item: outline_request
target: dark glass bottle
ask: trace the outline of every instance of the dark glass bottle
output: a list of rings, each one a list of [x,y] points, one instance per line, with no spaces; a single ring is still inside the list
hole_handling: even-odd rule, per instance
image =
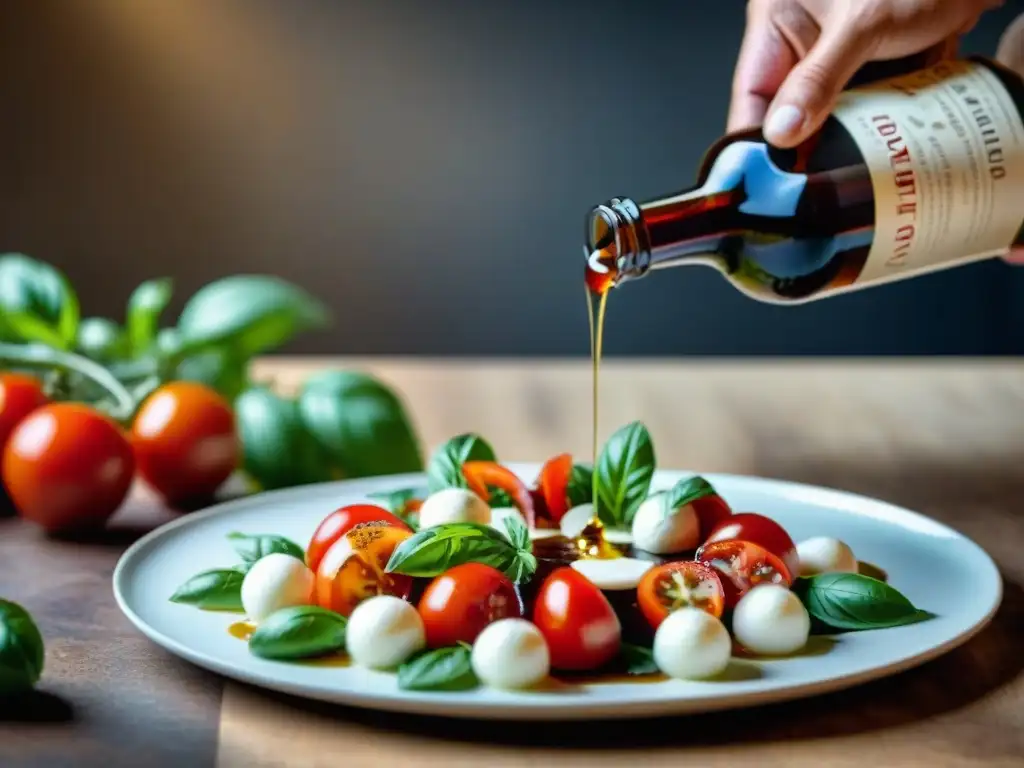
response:
[[[724,136],[709,149],[697,177],[697,184],[679,193],[639,204],[628,198],[615,198],[591,210],[586,225],[587,283],[596,293],[661,268],[691,264],[716,267],[740,290],[756,299],[776,303],[799,303],[1002,254],[1014,243],[1024,243],[1024,81],[1014,73],[981,58],[952,62],[849,90],[818,133],[796,149],[782,150],[767,144],[758,130]]]

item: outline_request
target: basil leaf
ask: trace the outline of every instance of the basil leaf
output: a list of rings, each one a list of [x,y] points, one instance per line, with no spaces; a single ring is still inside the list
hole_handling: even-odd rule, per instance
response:
[[[134,290],[129,298],[127,310],[127,334],[132,351],[137,354],[148,350],[155,340],[160,316],[171,300],[173,284],[169,278],[144,281]]]
[[[337,371],[328,371],[307,379],[299,398],[299,408],[306,427],[337,466],[350,478],[418,472],[424,470],[420,442],[407,411],[397,394],[380,381],[364,373]]]
[[[595,499],[598,515],[605,524],[615,527],[627,526],[631,524],[636,511],[647,495],[656,464],[654,448],[649,434],[644,424],[633,422],[619,429],[609,438],[600,455],[596,469],[597,500]]]
[[[496,455],[490,444],[477,434],[467,433],[455,436],[438,447],[432,455],[427,467],[428,491],[433,493],[446,488],[456,487],[465,488],[467,483],[462,472],[462,465],[468,461],[496,461]]]
[[[253,563],[270,554],[279,553],[289,555],[303,561],[305,557],[305,551],[295,543],[284,537],[270,534],[263,534],[249,535],[237,532],[229,533],[227,538],[231,540],[236,551],[245,563]]]
[[[619,657],[628,675],[641,675],[654,674],[660,671],[655,662],[652,650],[644,647],[622,642],[619,653]]]
[[[268,616],[255,630],[249,640],[248,647],[252,654],[265,659],[284,660],[310,658],[344,650],[347,619],[339,614],[317,606],[304,605],[281,609]]]
[[[229,345],[244,358],[278,347],[300,332],[326,325],[329,316],[326,308],[310,294],[285,280],[269,275],[248,274],[227,277],[205,285],[189,299],[179,318],[177,327],[181,337],[182,353],[190,354],[217,346]]]
[[[255,387],[243,393],[235,402],[235,415],[238,432],[243,446],[243,465],[246,472],[262,489],[267,490],[325,481],[332,477],[328,463],[315,440],[307,432],[299,416],[297,405],[293,401],[280,397],[264,387]]]
[[[469,562],[475,562],[489,565],[505,573],[514,581],[520,582],[513,574],[520,575],[525,571],[520,553],[512,543],[500,532],[490,526],[472,523],[451,523],[422,530],[401,542],[393,552],[384,570],[416,577],[434,577],[457,565]]]
[[[664,502],[668,510],[675,511],[686,505],[703,498],[717,495],[717,491],[707,480],[699,475],[679,480],[666,495]]]
[[[414,531],[418,529],[418,516],[408,511],[409,502],[415,499],[423,499],[429,494],[424,488],[407,488],[393,491],[372,493],[367,496],[411,526]]]
[[[488,490],[490,494],[488,501],[489,506],[493,508],[508,507],[516,507],[517,505],[508,492],[502,489],[498,488],[489,487]]]
[[[793,587],[794,593],[798,595],[811,617],[832,628],[842,630],[865,630],[889,628],[915,623],[935,617],[931,613],[920,610],[896,589],[884,582],[861,574],[845,573],[827,573],[808,577],[799,577]]]
[[[106,318],[98,317],[90,317],[82,320],[79,324],[75,346],[80,353],[96,361],[107,362],[123,359],[129,356],[129,348],[122,329],[114,322]]]
[[[241,586],[245,575],[234,569],[214,569],[197,574],[180,586],[170,598],[172,602],[189,605],[208,610],[242,611]]]
[[[572,468],[566,494],[570,508],[593,502],[593,468],[589,465],[575,464]]]
[[[183,359],[177,364],[174,376],[175,380],[193,381],[207,385],[230,401],[235,399],[249,386],[248,369],[248,360],[229,348],[225,347],[199,353]]]
[[[15,341],[40,342],[62,350],[72,349],[77,337],[80,314],[78,299],[70,283],[64,274],[50,265],[21,254],[9,253],[0,255],[0,338]]]
[[[22,693],[33,688],[39,681],[44,667],[45,651],[43,638],[31,615],[21,606],[13,602],[0,599],[0,696],[11,694]]]
[[[434,690],[455,691],[468,690],[478,687],[479,682],[471,666],[471,649],[462,645],[431,650],[418,654],[401,665],[398,670],[398,687],[403,690]]]
[[[536,557],[531,551],[523,549],[519,549],[516,553],[512,563],[504,572],[515,584],[522,584],[532,579],[537,570],[538,564]]]
[[[518,515],[509,515],[504,518],[504,526],[508,534],[509,539],[515,547],[519,550],[531,551],[531,541],[528,527]]]

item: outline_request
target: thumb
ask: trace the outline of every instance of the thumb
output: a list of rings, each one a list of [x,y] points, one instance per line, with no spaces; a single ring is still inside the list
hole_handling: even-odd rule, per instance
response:
[[[853,30],[849,24],[841,29],[836,25],[819,39],[807,54],[791,71],[777,93],[768,111],[763,130],[767,142],[782,148],[794,147],[812,135],[826,119],[840,93],[861,66],[869,60],[874,46],[869,34]]]

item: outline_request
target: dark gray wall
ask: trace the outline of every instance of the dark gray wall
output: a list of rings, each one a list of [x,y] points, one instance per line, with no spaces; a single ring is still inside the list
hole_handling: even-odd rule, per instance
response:
[[[581,276],[582,217],[589,206],[618,193],[646,198],[688,184],[704,149],[723,129],[732,67],[744,24],[741,0],[580,1],[380,0],[3,0],[0,11],[0,250],[21,250],[61,265],[79,286],[86,311],[117,316],[132,286],[148,276],[172,274],[182,295],[221,275],[242,271],[273,271],[310,288],[335,308],[335,328],[292,345],[294,352],[448,354],[588,354]],[[994,261],[801,308],[775,308],[746,300],[714,273],[694,269],[662,274],[617,292],[609,310],[608,354],[1003,354],[1024,352],[1024,273]],[[992,54],[1001,30],[1024,6],[1019,0],[992,14],[966,39],[964,51]]]

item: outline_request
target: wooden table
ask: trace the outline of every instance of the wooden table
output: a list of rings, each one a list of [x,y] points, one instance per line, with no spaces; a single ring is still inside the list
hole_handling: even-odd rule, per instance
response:
[[[0,707],[0,765],[93,766],[426,766],[625,765],[640,758],[654,766],[905,766],[1011,766],[1024,761],[1024,440],[1024,363],[959,361],[813,362],[610,363],[603,381],[602,434],[631,419],[643,419],[652,430],[661,466],[755,474],[822,484],[873,495],[923,511],[973,537],[999,561],[1006,583],[1004,604],[991,625],[964,647],[915,670],[852,690],[797,702],[687,718],[593,725],[472,723],[400,716],[313,704],[225,681],[164,653],[134,630],[114,606],[109,579],[119,555],[138,532],[174,516],[138,493],[119,515],[109,535],[88,543],[53,543],[17,520],[0,520],[0,594],[22,603],[36,615],[47,641],[47,667],[37,696]],[[586,362],[301,361],[277,359],[257,367],[287,389],[313,368],[329,364],[371,369],[404,391],[425,440],[433,444],[463,429],[481,431],[510,460],[538,460],[564,449],[586,457],[590,435],[590,374]]]

